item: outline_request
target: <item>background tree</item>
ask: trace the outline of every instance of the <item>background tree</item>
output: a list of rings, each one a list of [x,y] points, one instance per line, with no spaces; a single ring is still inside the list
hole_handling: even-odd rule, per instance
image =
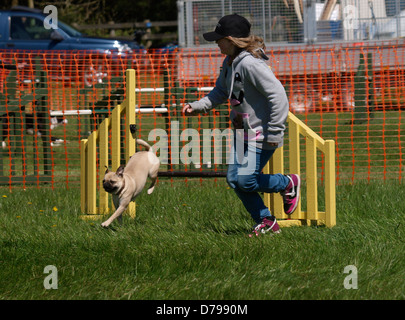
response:
[[[147,19],[154,21],[177,20],[177,9],[176,0],[138,0],[134,1],[122,0],[109,1],[103,0],[49,0],[45,1],[37,0],[1,0],[0,9],[8,9],[13,6],[19,5],[33,7],[41,9],[48,5],[52,5],[57,6],[60,19],[68,23],[75,22],[79,24],[108,23],[109,21],[120,22],[141,22]]]

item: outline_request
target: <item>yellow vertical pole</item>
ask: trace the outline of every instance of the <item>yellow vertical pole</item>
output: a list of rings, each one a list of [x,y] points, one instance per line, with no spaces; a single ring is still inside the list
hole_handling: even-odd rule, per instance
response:
[[[88,144],[87,142],[88,147],[87,168],[88,171],[87,176],[87,184],[86,182],[88,192],[87,197],[88,195],[87,202],[88,200],[87,206],[89,214],[97,214],[97,207],[96,202],[97,194],[96,196],[97,188],[97,182],[96,153],[97,131],[94,131],[88,138]]]
[[[291,113],[289,115],[289,123],[288,121],[289,129],[289,173],[299,174],[302,181],[301,171],[300,160],[300,134],[299,123],[295,120],[299,120]],[[301,210],[301,196],[296,209],[291,216],[292,219],[304,219],[304,215]]]
[[[99,182],[99,214],[104,214],[109,212],[108,199],[108,193],[104,190],[103,185],[103,179],[104,173],[106,169],[106,165],[108,168],[108,136],[109,118],[105,118],[98,129],[99,133],[99,150],[100,156],[99,177],[100,175]]]
[[[318,220],[318,206],[317,173],[316,150],[316,141],[313,136],[308,134],[306,137],[306,173],[307,195],[307,219],[312,220]]]
[[[136,144],[136,138],[135,133],[132,133],[130,129],[130,125],[136,125],[136,115],[135,111],[136,101],[136,93],[135,91],[136,87],[135,70],[131,69],[126,71],[126,97],[125,101],[126,121],[126,152],[125,157],[127,162],[131,156],[135,153],[136,147],[135,142]]]
[[[82,213],[86,213],[88,209],[87,206],[87,197],[88,199],[87,190],[87,160],[86,162],[87,154],[87,139],[82,139],[80,143],[80,161],[81,165],[80,169],[81,201],[81,211]]]
[[[268,207],[271,212],[272,208],[271,210],[271,204],[270,193],[264,193],[263,196],[264,204]],[[270,174],[270,160],[265,166],[263,169],[263,173],[266,174]],[[274,214],[273,212],[272,214]]]
[[[120,149],[121,137],[120,126],[122,107],[121,105],[117,105],[113,110],[112,112],[111,119],[111,152],[112,170],[115,172],[120,165]]]
[[[270,161],[270,174],[284,173],[284,147],[279,147],[274,153]],[[284,219],[288,217],[284,212],[283,201],[281,195],[277,193],[270,193],[270,207],[273,215],[275,215],[277,219]]]
[[[336,191],[335,154],[335,141],[331,140],[325,140],[325,157],[326,161],[325,166],[325,209],[326,219],[325,223],[327,227],[333,227],[336,223]]]
[[[136,149],[136,140],[135,131],[133,134],[131,131],[131,125],[136,126],[136,85],[135,70],[130,69],[126,71],[126,97],[125,101],[126,121],[125,132],[126,130],[126,150],[125,152],[126,162],[128,162],[130,157],[135,153]],[[136,217],[136,206],[134,202],[131,202],[128,208],[128,211],[132,219]]]

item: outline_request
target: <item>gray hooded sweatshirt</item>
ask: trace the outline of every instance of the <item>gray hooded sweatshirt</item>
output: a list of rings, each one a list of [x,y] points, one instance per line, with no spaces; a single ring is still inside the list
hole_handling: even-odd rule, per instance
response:
[[[221,71],[214,88],[209,94],[198,101],[189,103],[193,110],[199,113],[206,113],[213,108],[224,103],[229,99],[231,104],[231,112],[230,117],[234,125],[235,129],[243,129],[245,134],[245,141],[250,140],[255,140],[257,148],[268,149],[274,149],[282,146],[285,128],[285,124],[289,110],[289,105],[287,96],[283,86],[273,73],[264,60],[255,57],[246,51],[242,51],[234,60],[230,66],[228,62],[230,57],[226,57],[223,62]]]

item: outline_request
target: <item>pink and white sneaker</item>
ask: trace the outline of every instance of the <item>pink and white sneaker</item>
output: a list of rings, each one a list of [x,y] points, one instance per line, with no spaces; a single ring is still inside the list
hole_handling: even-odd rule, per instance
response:
[[[249,236],[250,237],[254,236],[259,236],[259,234],[263,234],[267,233],[271,231],[276,234],[281,232],[280,228],[277,222],[275,217],[267,217],[262,220],[262,222],[254,226],[254,230],[253,231]]]
[[[294,212],[298,204],[300,195],[300,184],[301,184],[299,175],[295,174],[289,174],[291,175],[286,175],[287,179],[288,177],[290,181],[289,183],[284,191],[280,192],[283,197],[284,206],[284,210],[286,214],[290,215]]]

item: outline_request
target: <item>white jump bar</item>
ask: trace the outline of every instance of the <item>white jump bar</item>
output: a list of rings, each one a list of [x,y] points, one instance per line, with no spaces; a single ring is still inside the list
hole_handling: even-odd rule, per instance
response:
[[[168,112],[168,108],[164,107],[159,107],[157,108],[136,108],[135,110],[138,114],[138,112],[147,114],[156,113],[166,113]]]
[[[150,93],[153,92],[164,92],[165,90],[165,88],[136,88],[135,91],[136,92]],[[199,87],[198,86],[197,91],[208,92],[212,90],[214,88],[212,87]]]
[[[51,111],[50,114],[51,117],[62,116],[69,116],[86,115],[90,115],[94,112],[91,110],[84,109],[86,110],[75,110],[55,111]],[[160,114],[168,112],[168,108],[164,107],[158,107],[156,108],[137,108],[134,110],[138,113],[142,113],[147,114],[157,113]]]
[[[68,110],[56,111],[52,111],[50,112],[50,116],[54,117],[55,116],[65,116],[82,115],[88,115],[92,114],[92,110],[88,110],[87,109],[83,110]]]
[[[164,92],[164,88],[137,88],[136,87],[135,92],[143,92],[147,93],[152,92]]]

